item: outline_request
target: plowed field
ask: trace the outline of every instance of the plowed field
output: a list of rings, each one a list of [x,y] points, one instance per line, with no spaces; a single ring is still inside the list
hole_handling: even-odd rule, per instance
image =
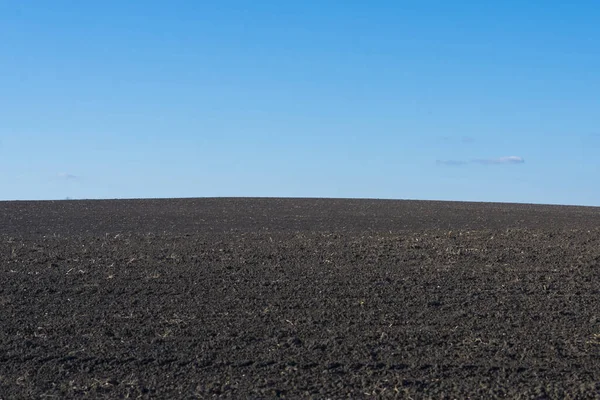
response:
[[[51,398],[369,398],[600,398],[600,208],[471,203],[363,200],[286,199],[177,199],[167,200],[0,202],[0,399]]]

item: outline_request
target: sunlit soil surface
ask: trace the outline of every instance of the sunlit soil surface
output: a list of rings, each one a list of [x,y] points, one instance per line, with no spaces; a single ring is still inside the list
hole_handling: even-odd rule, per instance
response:
[[[217,397],[250,398],[425,398],[593,398],[600,395],[600,208],[436,202],[304,199],[178,199],[164,200],[29,202],[0,202],[0,398],[213,398]]]

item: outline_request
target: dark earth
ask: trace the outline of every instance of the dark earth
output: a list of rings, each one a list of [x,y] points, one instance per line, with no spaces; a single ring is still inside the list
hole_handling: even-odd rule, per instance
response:
[[[53,398],[383,398],[520,398],[527,399],[600,398],[600,208],[478,203],[366,200],[287,199],[177,199],[167,200],[0,202],[0,399]]]

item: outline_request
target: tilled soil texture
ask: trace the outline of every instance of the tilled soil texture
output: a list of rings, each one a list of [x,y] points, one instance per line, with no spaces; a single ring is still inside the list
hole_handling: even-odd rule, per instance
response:
[[[436,202],[302,199],[184,199],[166,200],[26,202],[0,202],[0,398],[316,398],[600,398],[600,208]]]

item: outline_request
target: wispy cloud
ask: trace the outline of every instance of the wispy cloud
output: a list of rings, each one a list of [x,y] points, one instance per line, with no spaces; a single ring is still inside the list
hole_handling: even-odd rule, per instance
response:
[[[462,166],[467,164],[467,162],[466,161],[454,160],[436,160],[436,164],[438,165],[445,166]]]
[[[521,164],[525,162],[524,158],[517,156],[507,156],[503,157],[495,158],[479,159],[475,159],[471,161],[474,163],[485,165],[511,164]]]
[[[79,177],[75,175],[68,173],[60,173],[56,175],[60,178],[66,180],[75,180],[79,179]]]
[[[469,163],[483,165],[514,165],[526,163],[523,157],[515,156],[503,156],[505,157],[491,158],[485,158],[473,159],[469,162],[461,160],[436,160],[436,164],[440,166],[447,166],[451,167],[462,166],[469,164]]]

